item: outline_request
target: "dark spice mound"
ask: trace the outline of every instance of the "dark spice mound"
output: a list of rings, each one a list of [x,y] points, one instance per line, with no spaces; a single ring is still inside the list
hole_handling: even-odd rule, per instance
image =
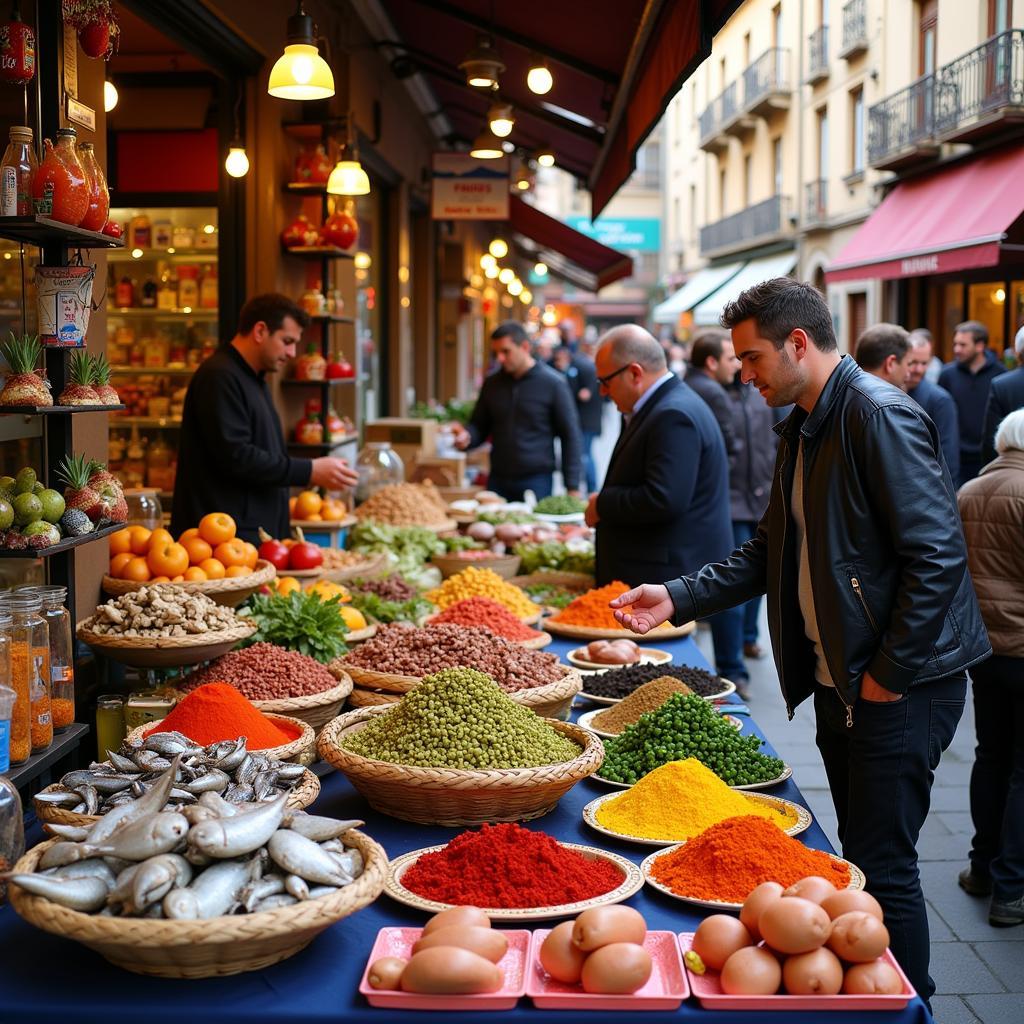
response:
[[[659,677],[667,675],[681,680],[696,694],[705,697],[721,693],[725,687],[722,678],[698,668],[678,665],[641,664],[614,669],[584,677],[583,692],[598,696],[616,699],[625,698],[641,685]]]

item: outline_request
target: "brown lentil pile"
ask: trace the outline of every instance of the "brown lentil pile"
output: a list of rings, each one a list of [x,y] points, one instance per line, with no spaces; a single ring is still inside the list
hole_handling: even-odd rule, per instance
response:
[[[438,526],[448,521],[447,505],[439,496],[436,487],[431,484],[400,483],[383,487],[355,510],[355,516],[361,521],[371,521],[398,526]]]
[[[384,600],[402,603],[418,596],[419,591],[401,576],[395,572],[385,577],[378,579],[358,579],[350,581],[348,585],[349,589],[376,595]]]
[[[180,689],[189,692],[207,683],[218,682],[226,683],[236,688],[249,700],[271,700],[310,695],[336,687],[338,683],[324,665],[305,655],[287,650],[274,644],[261,642],[244,649],[229,652],[193,674],[181,683]]]
[[[376,636],[361,644],[339,661],[343,667],[357,667],[384,673],[422,677],[448,668],[467,667],[490,675],[503,691],[512,692],[553,683],[561,679],[564,673],[556,655],[529,649],[496,636],[489,629],[443,624],[419,627],[397,623],[381,627]]]
[[[637,722],[641,714],[658,709],[673,693],[679,692],[687,694],[692,692],[688,685],[675,677],[662,675],[640,686],[631,694],[615,705],[601,712],[592,719],[592,725],[604,732],[618,734],[627,726]]]
[[[622,699],[630,695],[640,686],[661,676],[670,676],[685,682],[692,692],[703,697],[712,696],[723,692],[724,684],[722,678],[698,668],[674,665],[639,664],[614,669],[588,676],[584,680],[583,692],[612,699]]]

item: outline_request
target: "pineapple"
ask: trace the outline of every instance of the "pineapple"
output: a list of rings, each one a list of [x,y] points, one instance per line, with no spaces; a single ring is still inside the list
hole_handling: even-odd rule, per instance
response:
[[[117,522],[126,522],[128,514],[128,510],[121,482],[114,474],[109,471],[103,463],[93,460],[89,463],[89,473],[88,486],[96,491],[107,506],[105,517]]]
[[[42,349],[37,337],[25,335],[18,339],[12,331],[9,340],[0,345],[0,352],[10,368],[5,384],[0,394],[0,405],[35,406],[52,406],[53,402],[49,390],[49,386],[35,370],[40,360]]]
[[[93,371],[92,384],[98,395],[102,404],[109,405],[117,405],[121,404],[120,396],[110,383],[111,369],[105,355],[101,354],[93,357]]]
[[[64,494],[67,509],[80,511],[86,514],[92,522],[97,523],[106,515],[110,503],[89,482],[92,462],[84,455],[67,455],[58,469],[58,477],[67,484]]]
[[[58,398],[58,404],[76,406],[104,404],[98,394],[93,388],[90,383],[93,377],[93,361],[91,356],[83,350],[77,350],[71,356],[69,366],[69,382]]]

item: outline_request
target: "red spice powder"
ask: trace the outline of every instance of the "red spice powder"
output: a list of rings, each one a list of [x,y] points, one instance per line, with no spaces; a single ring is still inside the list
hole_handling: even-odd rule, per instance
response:
[[[159,726],[145,732],[145,737],[155,732],[178,731],[204,746],[245,735],[249,749],[257,750],[280,746],[294,741],[300,735],[299,730],[287,724],[280,724],[268,718],[261,712],[234,687],[222,682],[215,682],[198,687],[181,700]]]
[[[516,824],[483,825],[479,832],[465,832],[451,840],[443,850],[423,856],[402,875],[402,883],[408,889],[426,898],[458,905],[472,905],[482,908],[518,908],[551,906],[587,900],[606,893],[622,884],[624,876],[619,868],[607,861],[587,859],[575,851],[566,848],[545,833],[531,831]]]
[[[497,635],[511,641],[522,641],[534,639],[542,634],[526,625],[505,606],[491,599],[480,596],[476,596],[455,602],[430,620],[431,624],[447,623],[464,626],[482,626],[488,628]]]

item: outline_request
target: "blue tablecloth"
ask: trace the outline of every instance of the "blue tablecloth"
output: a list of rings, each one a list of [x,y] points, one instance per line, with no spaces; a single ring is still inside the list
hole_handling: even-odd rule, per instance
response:
[[[149,1024],[226,1023],[293,1024],[300,1022],[388,1022],[444,1015],[374,1009],[357,992],[359,981],[376,934],[382,926],[421,926],[424,916],[381,895],[376,903],[329,929],[297,956],[265,970],[228,977],[190,981],[140,977],[113,967],[91,950],[32,928],[7,907],[0,911],[0,948],[3,952],[0,989],[0,1022],[71,1020],[78,1024],[110,1024],[115,1021]],[[341,818],[365,818],[367,831],[393,856],[448,840],[460,830],[414,825],[374,813],[338,773],[323,778],[323,790],[313,810]],[[526,824],[564,840],[609,848],[639,864],[650,848],[617,842],[586,828],[580,816],[583,805],[609,788],[587,780],[573,788],[550,815]],[[646,887],[627,902],[642,912],[652,930],[693,931],[703,915]],[[880,1019],[897,1024],[928,1024],[932,1021],[920,999],[916,999],[903,1011],[884,1014],[860,1012],[799,1014],[804,1024],[877,1024]],[[793,1014],[705,1011],[692,998],[673,1016],[690,1021],[705,1020],[721,1024],[749,1024],[754,1020],[781,1024],[793,1021]],[[569,1011],[539,1011],[524,997],[515,1010],[494,1016],[567,1024],[622,1019],[622,1014]],[[695,644],[687,638],[657,644],[672,651],[676,663],[708,667]],[[828,839],[815,822],[800,838],[811,847],[830,850]],[[770,791],[775,795],[807,805],[792,779]],[[561,654],[576,645],[557,639],[547,650]],[[670,1015],[664,1012],[635,1016],[662,1019]],[[744,729],[758,731],[755,724],[745,720]]]

